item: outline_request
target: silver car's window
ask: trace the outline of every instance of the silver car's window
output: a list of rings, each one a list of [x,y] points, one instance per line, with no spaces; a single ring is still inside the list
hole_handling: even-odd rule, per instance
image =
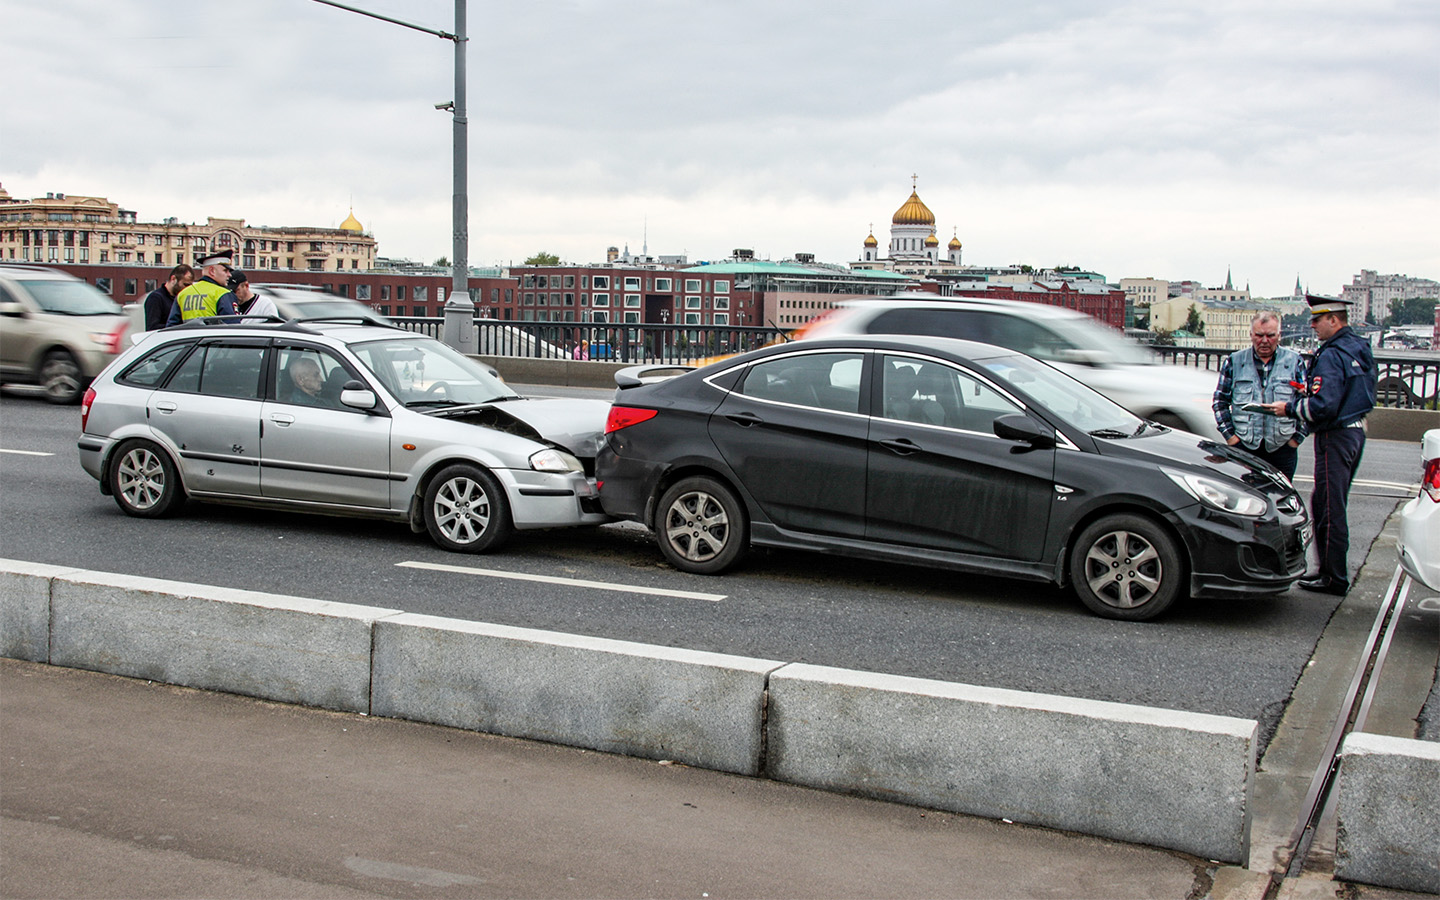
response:
[[[80,316],[105,315],[116,315],[121,313],[121,307],[108,297],[84,282],[57,279],[53,280],[21,280],[20,283],[43,311],[54,314]]]
[[[881,365],[883,418],[990,433],[994,419],[1000,416],[1021,412],[1021,408],[987,384],[963,371],[931,361],[907,357],[886,355]]]
[[[863,362],[861,354],[845,353],[813,353],[789,356],[757,363],[751,367],[739,389],[740,393],[762,399],[842,412],[857,413],[860,405],[860,378]]]
[[[265,351],[264,346],[239,346],[220,344],[211,344],[198,348],[181,363],[167,385],[167,390],[246,399],[259,399],[260,375]]]
[[[192,342],[182,341],[163,345],[135,362],[117,377],[117,381],[124,384],[140,387],[157,387],[163,380],[166,374],[178,359],[192,346]]]
[[[347,409],[340,402],[340,395],[343,385],[354,377],[334,355],[321,349],[310,347],[282,347],[277,348],[278,358],[273,373],[274,382],[270,395],[279,402],[294,405],[338,409]]]
[[[1092,434],[1098,432],[1113,433],[1117,436],[1127,436],[1138,432],[1143,424],[1142,420],[1094,390],[1046,364],[1024,356],[1014,355],[983,360],[979,363],[1000,381],[1013,385],[1019,391],[1033,398],[1047,410],[1075,429]]]
[[[365,367],[369,369],[386,389],[409,408],[440,407],[491,402],[520,396],[485,368],[439,341],[417,336],[353,344],[350,349]]]

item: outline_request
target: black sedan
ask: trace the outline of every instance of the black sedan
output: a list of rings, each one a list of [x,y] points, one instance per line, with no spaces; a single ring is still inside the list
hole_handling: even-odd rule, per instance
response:
[[[1286,590],[1303,574],[1310,527],[1305,506],[1284,475],[1253,457],[1140,418],[1043,362],[998,347],[950,339],[907,336],[817,340],[769,347],[678,375],[635,367],[616,374],[618,388],[596,472],[605,513],[653,528],[666,560],[682,571],[713,575],[736,564],[751,545],[825,552],[1072,585],[1085,606],[1101,616],[1137,621],[1157,617],[1185,592],[1197,597],[1275,594]]]

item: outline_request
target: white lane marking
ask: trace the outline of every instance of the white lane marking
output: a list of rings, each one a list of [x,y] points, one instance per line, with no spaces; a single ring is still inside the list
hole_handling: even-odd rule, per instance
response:
[[[1357,479],[1352,482],[1352,487],[1387,488],[1412,493],[1419,491],[1419,483],[1403,483],[1373,480],[1367,480]],[[1292,480],[1296,482],[1303,481],[1313,483],[1314,479],[1312,475],[1298,475]]]
[[[18,450],[0,448],[0,453],[7,453],[20,455],[37,456],[47,457],[56,455],[54,453],[46,452]]]
[[[717,602],[726,599],[726,595],[646,587],[614,583],[484,569],[453,565],[406,561],[394,564],[398,566],[542,583],[615,591],[656,596],[661,596]]]

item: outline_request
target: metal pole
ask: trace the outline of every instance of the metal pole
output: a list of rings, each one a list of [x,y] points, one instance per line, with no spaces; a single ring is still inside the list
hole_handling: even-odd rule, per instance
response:
[[[474,317],[475,305],[468,292],[468,151],[467,132],[465,47],[467,42],[466,9],[467,0],[455,0],[455,76],[453,107],[453,203],[452,222],[453,232],[452,287],[444,309],[443,341],[463,353],[474,354],[476,350]]]

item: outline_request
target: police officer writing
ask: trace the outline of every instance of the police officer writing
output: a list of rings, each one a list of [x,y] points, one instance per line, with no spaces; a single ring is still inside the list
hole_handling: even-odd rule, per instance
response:
[[[202,269],[202,277],[180,292],[172,308],[166,326],[177,325],[193,319],[236,314],[235,296],[226,286],[232,267],[233,249],[210,253],[197,263]]]
[[[1375,405],[1376,371],[1370,344],[1348,326],[1348,301],[1307,294],[1311,315],[1310,325],[1320,342],[1306,380],[1306,395],[1298,399],[1264,404],[1274,415],[1295,418],[1308,425],[1315,439],[1315,484],[1311,505],[1319,570],[1298,582],[1303,589],[1342,596],[1349,588],[1347,557],[1349,543],[1347,513],[1348,493],[1365,445],[1364,419]]]
[[[1304,364],[1299,352],[1279,346],[1280,322],[1275,312],[1262,311],[1253,318],[1250,328],[1251,347],[1237,351],[1222,360],[1217,386],[1213,396],[1213,412],[1218,430],[1230,446],[1237,446],[1270,463],[1293,480],[1298,460],[1298,447],[1307,433],[1305,422],[1265,414],[1255,408],[1258,403],[1293,400],[1296,396],[1294,384],[1304,377]]]

